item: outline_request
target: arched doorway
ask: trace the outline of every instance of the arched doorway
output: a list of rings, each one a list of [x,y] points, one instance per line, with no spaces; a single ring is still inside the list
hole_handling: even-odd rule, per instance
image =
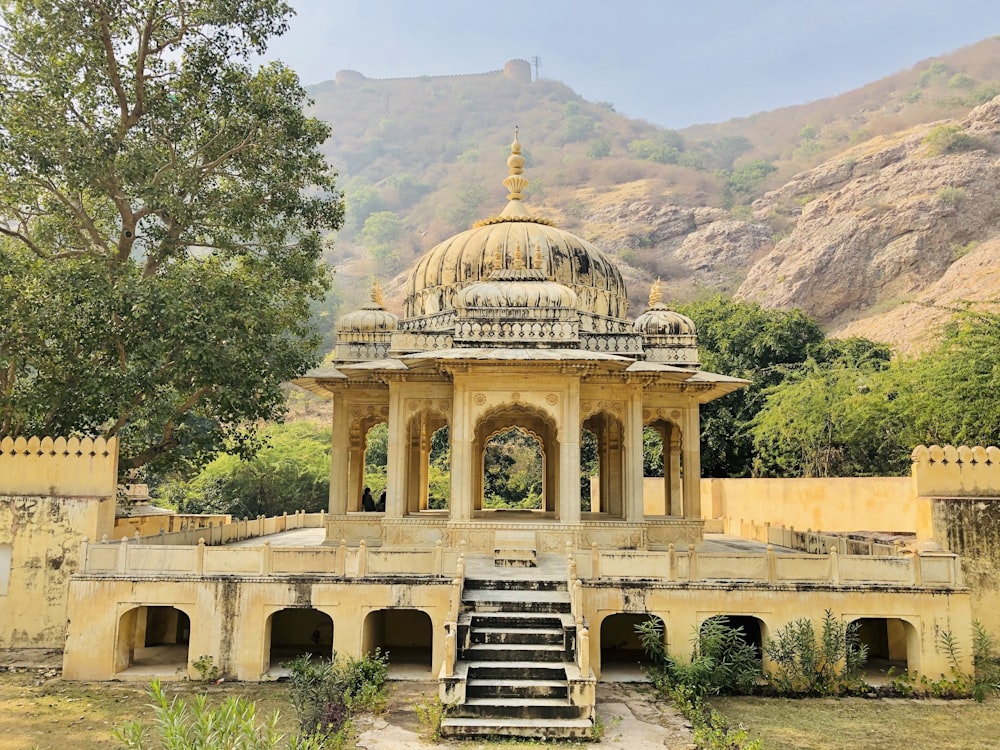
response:
[[[450,454],[449,429],[445,416],[435,411],[423,410],[412,416],[407,426],[406,467],[405,485],[406,513],[411,515],[427,511],[447,509],[450,496]]]
[[[120,616],[116,648],[115,672],[129,672],[155,675],[187,674],[191,625],[189,617],[184,611],[172,606],[155,605],[134,607]]]
[[[646,681],[646,676],[643,668],[652,664],[643,647],[638,630],[639,626],[648,627],[647,622],[658,627],[666,646],[666,630],[664,620],[658,616],[647,613],[616,613],[606,617],[601,621],[600,636],[600,677],[602,681]]]
[[[868,653],[865,669],[865,679],[874,684],[882,684],[888,681],[888,673],[891,668],[896,673],[902,673],[911,668],[909,656],[911,643],[916,644],[917,632],[912,624],[900,618],[867,617],[857,619],[853,621],[859,643],[867,647]],[[915,647],[914,652],[919,652]]]
[[[583,423],[582,428],[593,435],[596,442],[596,481],[592,483],[590,511],[614,518],[625,518],[624,499],[624,427],[622,421],[612,414],[603,411],[590,415]]]
[[[512,518],[519,512],[533,515],[556,515],[558,492],[558,445],[555,426],[547,415],[533,408],[519,405],[510,405],[493,411],[483,416],[476,425],[474,443],[474,483],[475,491],[473,510],[482,514],[513,513]],[[517,477],[510,484],[510,467],[516,467]],[[516,503],[506,502],[504,492],[509,493],[506,499],[517,499]]]
[[[312,608],[287,608],[276,611],[268,617],[265,627],[265,641],[268,645],[268,670],[281,670],[283,665],[302,655],[308,655],[330,659],[333,652],[333,619],[327,614]]]
[[[433,628],[430,616],[421,610],[392,608],[375,610],[366,615],[363,627],[362,649],[364,653],[371,653],[378,649],[389,654],[389,676],[394,679],[429,679],[432,675],[433,639]]]
[[[738,636],[737,640],[752,647],[757,659],[763,659],[763,646],[767,636],[766,624],[757,617],[745,615],[717,615],[711,619],[719,624],[736,632]],[[701,629],[704,631],[707,621],[702,623]]]
[[[644,425],[643,434],[643,469],[645,477],[662,477],[662,492],[644,491],[644,516],[683,516],[683,491],[682,444],[680,427],[668,420],[658,419]],[[646,489],[653,490],[647,482]]]

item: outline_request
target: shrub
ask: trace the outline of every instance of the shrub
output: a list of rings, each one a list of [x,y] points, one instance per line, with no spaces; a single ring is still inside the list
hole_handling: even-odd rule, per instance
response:
[[[274,713],[262,722],[258,722],[255,704],[241,697],[229,697],[219,707],[209,708],[205,694],[197,695],[190,706],[176,698],[168,700],[158,680],[153,680],[149,689],[155,714],[154,727],[152,731],[137,721],[131,721],[113,730],[113,736],[126,750],[201,750],[205,748],[239,748],[243,750],[272,750],[283,747],[293,750],[319,750],[323,746],[317,738],[296,737],[282,744],[282,736],[277,732],[278,712]]]
[[[765,651],[774,664],[774,670],[769,676],[770,685],[781,695],[839,695],[860,684],[859,673],[867,659],[867,646],[861,644],[858,635],[858,623],[845,624],[834,617],[828,609],[824,616],[821,633],[817,636],[811,620],[805,618],[794,621],[778,631],[775,639],[765,644]]]
[[[955,124],[943,124],[932,128],[922,142],[926,147],[930,155],[941,155],[971,150],[978,146],[978,142],[960,126]]]
[[[350,715],[371,710],[377,712],[384,708],[388,663],[388,655],[377,649],[361,658],[338,658],[334,652],[333,659],[313,659],[311,655],[304,654],[286,665],[290,673],[291,700],[299,718],[300,730],[306,734],[315,734],[326,737],[347,731]]]

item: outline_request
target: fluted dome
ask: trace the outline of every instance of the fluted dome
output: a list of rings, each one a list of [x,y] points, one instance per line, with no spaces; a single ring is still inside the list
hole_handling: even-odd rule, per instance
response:
[[[569,287],[552,281],[538,280],[508,281],[490,280],[473,284],[462,289],[456,297],[456,309],[460,315],[474,309],[501,308],[531,308],[537,310],[553,308],[575,311],[577,303],[576,295]]]
[[[628,304],[625,282],[617,268],[595,245],[553,226],[547,220],[531,215],[523,204],[521,191],[529,184],[522,175],[524,160],[520,153],[520,145],[515,138],[508,164],[510,174],[504,182],[509,191],[509,202],[500,215],[483,221],[435,246],[419,260],[409,278],[404,306],[404,318],[419,319],[450,313],[455,310],[458,292],[465,286],[486,280],[496,268],[513,269],[518,247],[531,259],[527,266],[542,273],[549,280],[569,288],[576,297],[575,305],[582,314],[581,325],[584,330],[608,330],[608,325],[600,319],[625,320]]]
[[[690,318],[671,310],[662,304],[651,308],[635,319],[634,326],[636,331],[647,335],[692,336],[696,335],[696,328],[694,323]]]
[[[335,326],[336,334],[342,334],[372,332],[390,332],[396,330],[398,323],[398,317],[379,306],[370,303],[337,319]]]
[[[392,334],[398,329],[399,317],[383,308],[382,292],[379,283],[374,281],[370,301],[359,309],[348,313],[338,318],[335,324],[336,341],[335,358],[339,361],[365,360],[387,356]]]

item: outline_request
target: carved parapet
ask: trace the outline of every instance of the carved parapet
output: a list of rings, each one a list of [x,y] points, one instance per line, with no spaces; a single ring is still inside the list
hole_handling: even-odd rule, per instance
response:
[[[80,497],[112,497],[116,495],[118,460],[118,440],[99,438],[19,438],[15,440],[8,437],[0,441],[0,495]]]
[[[917,496],[926,497],[1000,497],[1000,448],[993,446],[921,446],[916,447],[911,456],[913,462],[911,470]]]

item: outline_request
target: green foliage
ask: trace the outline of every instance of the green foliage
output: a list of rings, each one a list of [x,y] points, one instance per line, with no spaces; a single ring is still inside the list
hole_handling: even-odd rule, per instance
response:
[[[455,196],[452,204],[444,213],[446,220],[455,225],[467,228],[476,217],[480,207],[482,206],[489,194],[484,186],[478,183],[466,183],[458,187],[454,194]]]
[[[421,738],[426,742],[437,743],[441,738],[441,725],[451,705],[443,702],[440,698],[435,696],[432,700],[414,703],[414,710],[422,729]]]
[[[611,151],[611,142],[608,138],[603,137],[593,140],[590,144],[588,148],[587,154],[589,158],[596,159],[604,158],[610,155]]]
[[[936,197],[939,203],[949,207],[956,207],[965,197],[965,189],[960,187],[948,186],[943,186],[938,191]]]
[[[768,680],[780,695],[839,695],[860,684],[859,673],[867,658],[867,647],[859,642],[857,622],[846,625],[827,610],[823,620],[821,633],[817,634],[811,620],[804,618],[790,623],[776,633],[776,637],[765,644],[765,650],[774,668]]]
[[[287,664],[292,703],[297,713],[301,731],[307,736],[317,736],[325,739],[338,734],[342,740],[350,731],[350,716],[362,712],[382,712],[386,699],[385,688],[387,680],[388,654],[377,649],[359,659],[339,657],[334,653],[332,660],[314,659],[307,653]]]
[[[203,682],[213,682],[219,679],[220,673],[219,669],[211,655],[202,655],[191,663],[193,667],[199,675],[199,680]]]
[[[979,146],[978,141],[957,124],[941,124],[931,129],[921,142],[927,147],[927,154],[934,156],[955,153],[971,150]]]
[[[541,451],[538,441],[518,428],[513,428],[495,436],[487,442],[484,459],[484,508],[499,508],[536,509],[541,507],[543,480]]]
[[[720,180],[724,202],[728,205],[738,202],[747,202],[752,199],[767,176],[777,171],[777,167],[765,160],[757,159],[748,162],[737,168],[717,170],[716,177]]]
[[[370,215],[364,222],[361,232],[361,239],[371,257],[379,264],[391,264],[399,259],[399,255],[397,245],[403,234],[403,224],[401,219],[394,213],[390,211],[380,211]]]
[[[208,707],[206,694],[195,696],[192,705],[176,699],[168,700],[158,680],[153,680],[148,693],[152,699],[155,718],[152,729],[137,721],[130,721],[112,731],[115,738],[125,750],[206,750],[210,748],[238,748],[242,750],[274,750],[281,747],[291,750],[318,750],[325,745],[317,738],[294,738],[284,743],[276,728],[278,719],[277,712],[260,722],[257,717],[255,704],[241,697],[229,697],[217,708]]]
[[[752,473],[754,456],[753,439],[750,430],[754,417],[764,404],[766,391],[782,382],[793,367],[807,360],[811,348],[823,341],[824,337],[818,323],[799,310],[786,311],[766,309],[757,304],[738,302],[718,296],[679,307],[680,311],[694,320],[699,334],[699,348],[704,369],[750,380],[751,385],[701,407],[702,450],[701,461],[703,477],[745,477]]]
[[[49,3],[31,1],[0,7],[0,218],[0,388],[0,436],[94,433],[122,439],[121,471],[148,465],[204,464],[223,444],[250,454],[257,422],[280,416],[283,401],[279,385],[313,365],[317,343],[307,326],[310,301],[323,298],[329,275],[319,264],[323,234],[341,225],[343,207],[320,149],[330,127],[303,114],[306,96],[294,72],[279,64],[256,65],[270,38],[285,31],[291,9],[283,2],[206,0],[193,8],[176,0],[124,0],[110,12],[101,2]]]
[[[702,710],[702,720],[694,722],[694,736],[695,746],[700,750],[759,750],[763,747],[761,739],[751,739],[747,728],[740,724],[733,726],[729,724],[728,720],[715,710]]]
[[[565,119],[562,132],[563,140],[567,143],[573,143],[583,141],[589,138],[593,133],[597,123],[593,118],[585,115],[575,115]]]
[[[222,453],[189,481],[176,479],[165,482],[156,490],[156,496],[181,512],[196,513],[228,513],[238,517],[252,517],[304,510],[314,512],[325,509],[328,502],[330,434],[329,429],[307,421],[301,421],[286,425],[271,425],[264,434],[265,444],[251,460],[241,460],[237,455]]]
[[[725,170],[732,170],[736,158],[753,149],[753,145],[749,139],[743,136],[727,136],[702,143],[715,158],[717,168]]]

